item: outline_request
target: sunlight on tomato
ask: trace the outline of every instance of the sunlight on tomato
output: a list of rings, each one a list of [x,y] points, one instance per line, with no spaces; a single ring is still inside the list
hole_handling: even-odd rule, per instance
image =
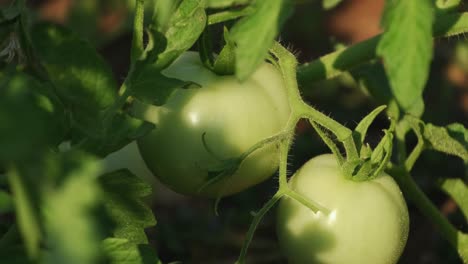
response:
[[[233,76],[218,76],[203,66],[197,53],[188,51],[163,72],[166,76],[196,83],[202,88],[177,89],[163,106],[159,108],[156,127],[152,132],[138,141],[141,153],[151,171],[164,183],[179,193],[211,197],[224,196],[236,193],[265,180],[274,174],[277,169],[279,152],[277,144],[268,145],[252,153],[241,165],[237,172],[224,180],[209,186],[199,192],[200,187],[209,179],[209,171],[219,170],[222,160],[238,157],[256,143],[280,132],[285,126],[290,114],[290,110],[281,74],[274,66],[265,63],[246,81],[241,83]],[[202,135],[205,135],[207,147],[203,144]]]
[[[290,183],[291,188],[296,191],[331,210],[328,214],[322,212],[314,213],[310,210],[296,201],[289,198],[282,199],[278,209],[277,230],[279,243],[290,263],[371,264],[392,264],[397,262],[405,246],[409,228],[409,218],[406,203],[398,186],[390,176],[384,173],[372,180],[363,182],[357,182],[347,179],[343,176],[333,155],[321,155],[310,160],[291,178]]]

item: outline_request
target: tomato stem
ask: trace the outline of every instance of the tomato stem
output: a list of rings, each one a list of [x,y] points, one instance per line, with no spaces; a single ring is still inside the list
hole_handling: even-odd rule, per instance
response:
[[[106,111],[104,115],[103,120],[104,133],[107,133],[109,129],[114,117],[119,110],[124,106],[127,100],[130,95],[130,86],[132,76],[134,72],[136,62],[144,52],[143,36],[144,34],[144,6],[145,0],[136,0],[136,8],[134,22],[134,30],[132,42],[131,55],[131,64],[129,72],[126,78],[123,83],[119,89],[118,93],[118,97],[115,101]]]
[[[278,43],[276,41],[271,50],[271,52],[278,60],[278,64],[283,76],[288,93],[288,97],[291,109],[291,115],[293,119],[298,119],[304,117],[308,118],[310,121],[315,122],[331,131],[336,135],[338,140],[343,143],[346,150],[348,159],[358,159],[359,157],[356,146],[353,139],[351,130],[324,114],[304,102],[299,92],[296,75],[297,61],[294,55]]]
[[[304,84],[326,79],[330,79],[355,67],[363,63],[370,61],[376,57],[376,48],[382,35],[378,35],[374,37],[349,47],[326,55],[318,59],[300,66],[298,70],[298,77],[299,83]],[[468,32],[468,12],[460,13],[437,16],[433,29],[433,35],[436,37],[448,37]]]
[[[321,212],[328,215],[331,211],[327,208],[312,200],[305,197],[299,193],[295,191],[288,188],[285,192],[286,195],[291,198],[295,200],[308,208],[313,212],[316,213],[320,211]]]
[[[145,0],[136,0],[136,2],[134,24],[133,36],[131,52],[131,61],[133,65],[143,53],[144,51],[143,37],[144,33],[144,8]]]
[[[257,228],[257,227],[264,216],[283,196],[285,194],[282,192],[278,191],[268,202],[264,204],[264,205],[255,215],[250,225],[239,256],[237,262],[236,260],[236,264],[241,264],[245,263],[245,256],[246,258],[248,248],[253,238],[254,233]]]
[[[239,18],[240,17],[246,16],[251,14],[254,10],[254,8],[250,6],[248,6],[241,9],[224,11],[209,15],[207,23],[208,25],[212,25],[220,23]]]
[[[407,171],[411,171],[415,163],[421,154],[425,147],[425,145],[424,140],[422,135],[418,130],[418,128],[412,125],[412,128],[415,133],[417,137],[417,144],[407,158],[405,162],[405,167]]]
[[[403,167],[394,166],[389,170],[389,174],[393,176],[393,177],[401,188],[406,197],[416,204],[420,211],[429,219],[430,219],[446,240],[460,253],[462,253],[464,249],[464,243],[458,239],[464,235],[456,229],[439,211],[417,185],[407,170]],[[461,255],[465,262],[468,261],[468,256]]]
[[[340,152],[340,151],[336,145],[331,138],[327,135],[325,131],[323,131],[321,127],[316,123],[310,120],[309,121],[310,123],[315,130],[321,138],[329,148],[335,156],[337,159],[339,164],[341,165],[344,163],[344,159]]]

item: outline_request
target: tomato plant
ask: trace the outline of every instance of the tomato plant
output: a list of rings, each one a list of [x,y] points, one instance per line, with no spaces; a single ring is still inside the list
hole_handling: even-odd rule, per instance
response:
[[[468,12],[462,0],[371,0],[353,1],[331,0],[71,0],[0,0],[0,263],[136,264],[181,262],[188,263],[280,263],[468,263],[467,202],[468,131],[466,127],[467,40],[459,37],[468,32]],[[278,204],[278,217],[267,214]]]
[[[277,221],[278,239],[290,263],[396,263],[402,252],[408,235],[409,225],[409,218],[405,201],[397,184],[388,174],[383,173],[374,179],[367,181],[355,181],[345,178],[334,156],[329,154],[314,157],[302,166],[291,179],[289,183],[292,189],[329,209],[331,211],[314,213],[293,199],[283,199],[279,204]]]
[[[214,197],[234,194],[267,179],[277,171],[279,152],[277,144],[270,144],[259,148],[245,158],[237,169],[223,179],[203,188],[206,183],[227,160],[239,157],[254,145],[281,132],[288,120],[290,111],[281,75],[272,65],[264,63],[247,81],[240,82],[233,76],[219,76],[205,67],[200,60],[199,53],[187,52],[180,57],[162,73],[166,76],[198,84],[201,87],[178,89],[171,94],[166,103],[158,108],[156,115],[156,128],[137,142],[145,162],[157,178],[179,193]]]

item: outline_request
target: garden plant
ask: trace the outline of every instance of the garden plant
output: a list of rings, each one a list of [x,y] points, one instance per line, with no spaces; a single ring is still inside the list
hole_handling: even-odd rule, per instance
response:
[[[442,85],[438,50],[446,51],[468,81],[468,16],[466,3],[460,0],[385,0],[380,34],[351,44],[327,39],[333,49],[305,61],[300,48],[288,38],[289,31],[307,32],[308,24],[293,22],[296,13],[313,5],[310,17],[326,14],[345,4],[344,0],[135,0],[75,1],[75,16],[70,23],[59,23],[41,18],[37,1],[11,0],[0,3],[0,263],[171,263],[286,263],[377,264],[410,263],[400,257],[413,249],[406,247],[421,223],[429,224],[428,236],[440,237],[444,244],[437,258],[444,263],[468,263],[468,149],[467,110],[457,116],[446,110],[454,107],[446,100],[437,107],[428,94],[449,90],[447,81]],[[179,255],[177,232],[167,228],[178,220],[158,212],[159,192],[166,192],[183,201],[169,205],[174,208],[193,201],[209,203],[211,218],[222,226],[228,226],[223,217],[238,200],[255,207],[242,211],[244,229],[235,245],[235,259],[204,262],[187,254]],[[118,33],[100,36],[90,18],[97,7],[116,4],[129,12]],[[364,110],[342,110],[345,104],[337,97],[324,104],[313,100],[344,86],[360,94],[368,107]],[[273,260],[252,257],[257,234],[265,222],[273,223],[269,238],[281,253]],[[101,51],[125,34],[132,40],[128,50],[111,56],[128,58],[124,75],[116,73]],[[191,218],[185,228],[196,230],[201,220]],[[449,212],[441,210],[441,196],[454,208]],[[301,149],[314,149],[305,159],[298,161]],[[438,190],[436,199],[426,193],[434,188]],[[212,245],[227,240],[218,235]],[[193,236],[210,236],[206,230]]]

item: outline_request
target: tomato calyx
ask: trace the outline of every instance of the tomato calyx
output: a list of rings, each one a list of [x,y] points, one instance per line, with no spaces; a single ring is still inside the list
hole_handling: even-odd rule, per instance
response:
[[[343,159],[338,151],[332,151],[336,157],[341,167],[341,169],[345,177],[354,181],[367,181],[376,178],[385,168],[392,154],[393,142],[393,133],[395,130],[395,121],[390,118],[390,127],[383,132],[386,133],[374,150],[364,141],[369,127],[375,119],[387,106],[380,106],[363,118],[352,133],[353,140],[356,146],[356,150],[359,154],[358,157],[351,157],[349,156]],[[329,138],[324,138],[324,140],[329,140]],[[323,139],[325,135],[321,135]]]
[[[209,31],[205,31],[200,39],[199,43],[200,49],[200,59],[205,67],[210,70],[214,73],[220,76],[231,75],[235,75],[235,44],[231,37],[230,37],[228,29],[225,26],[223,34],[223,39],[225,44],[218,54],[213,54],[213,48],[210,41],[206,41],[210,34]]]

